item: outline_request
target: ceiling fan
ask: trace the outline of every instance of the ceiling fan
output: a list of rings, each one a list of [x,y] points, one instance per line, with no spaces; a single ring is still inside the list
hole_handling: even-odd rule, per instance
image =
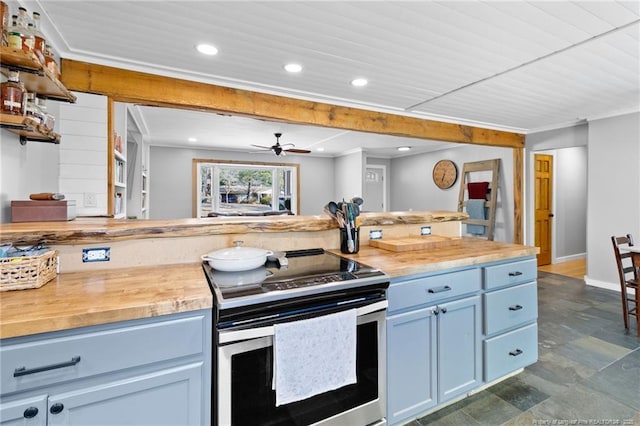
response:
[[[311,152],[310,150],[302,149],[297,149],[294,144],[288,143],[281,145],[279,139],[282,135],[282,133],[275,133],[276,141],[275,145],[269,146],[256,145],[252,144],[252,146],[259,148],[262,150],[270,150],[277,156],[283,156],[287,153],[307,154]],[[288,146],[291,146],[291,148],[284,148]]]

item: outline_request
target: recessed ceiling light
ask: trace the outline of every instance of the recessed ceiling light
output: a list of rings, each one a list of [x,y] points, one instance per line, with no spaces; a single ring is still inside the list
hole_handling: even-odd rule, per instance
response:
[[[318,151],[320,152],[325,151],[325,148],[321,147],[318,147],[317,150]]]
[[[188,140],[188,142],[197,142],[197,138],[193,137],[189,137]]]
[[[215,46],[208,44],[201,43],[203,44],[197,44],[196,49],[201,53],[207,55],[215,55],[218,53],[218,49]]]
[[[289,63],[284,66],[284,69],[288,72],[293,73],[297,73],[302,71],[302,66],[298,64],[294,63]]]
[[[411,150],[411,147],[409,146],[402,146],[397,148],[398,151],[407,151]]]
[[[360,87],[367,85],[368,83],[367,79],[363,78],[357,78],[353,80],[352,79],[351,83],[353,86]]]

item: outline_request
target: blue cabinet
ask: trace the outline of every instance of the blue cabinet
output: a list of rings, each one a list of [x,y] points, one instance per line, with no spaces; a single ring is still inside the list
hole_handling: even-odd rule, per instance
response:
[[[458,399],[488,383],[501,378],[537,360],[537,267],[535,258],[520,258],[514,260],[475,265],[465,269],[447,271],[392,281],[388,291],[389,307],[387,315],[387,420],[390,425],[405,423]]]
[[[8,339],[2,341],[0,347],[0,425],[64,425],[68,426],[115,425],[201,425],[210,423],[211,377],[211,310],[204,310],[185,313]]]
[[[436,364],[437,360],[436,347],[436,316],[434,312],[434,307],[428,307],[388,317],[387,322],[387,344],[388,348],[387,361],[387,418],[390,424],[394,424],[411,416],[429,409],[435,406],[437,402],[436,389],[437,381]]]
[[[438,367],[437,371],[438,383],[438,403],[443,403],[467,392],[479,386],[482,381],[482,358],[480,350],[481,332],[481,308],[480,295],[441,304],[436,307],[439,311],[437,323],[437,343]]]
[[[484,380],[489,383],[505,375],[536,362],[538,357],[538,346],[537,321],[538,311],[537,288],[537,259],[528,259],[495,265],[484,266],[483,271],[485,293],[483,295],[485,312],[484,317],[484,337],[483,346]]]
[[[482,379],[481,338],[481,299],[477,294],[481,288],[480,271],[471,269],[393,283],[389,290],[390,308],[387,320],[387,419],[390,424],[398,424],[462,394],[478,386]]]

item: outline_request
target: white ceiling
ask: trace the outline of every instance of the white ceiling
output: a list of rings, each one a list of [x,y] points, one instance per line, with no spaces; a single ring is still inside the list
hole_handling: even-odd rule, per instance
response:
[[[587,120],[640,110],[640,1],[139,1],[79,1],[41,0],[19,2],[43,15],[43,30],[62,57],[240,88],[341,105],[525,133],[561,127]],[[274,142],[273,132],[283,132],[282,143],[293,142],[297,148],[313,149],[323,146],[330,155],[370,145],[386,157],[393,152],[380,150],[386,144],[426,146],[428,142],[361,134],[334,129],[314,129],[228,116],[192,112],[168,113],[157,108],[139,108],[154,144],[173,144],[193,135],[203,144],[229,149],[249,149],[249,143],[268,145]],[[214,57],[204,57],[193,49],[199,41],[214,44],[220,52]],[[304,66],[303,72],[294,75],[284,72],[283,64],[294,61]],[[370,80],[366,87],[353,87],[348,83],[357,76]]]

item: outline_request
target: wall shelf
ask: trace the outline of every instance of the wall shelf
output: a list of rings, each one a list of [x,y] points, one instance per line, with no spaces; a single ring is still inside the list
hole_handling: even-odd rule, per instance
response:
[[[52,131],[43,126],[30,117],[12,115],[0,113],[0,127],[6,128],[10,131],[20,136],[20,142],[23,146],[28,141],[46,142],[50,143],[59,144],[61,137],[59,134]]]
[[[25,86],[26,90],[38,94],[38,96],[60,101],[75,103],[76,98],[58,79],[55,75],[40,62],[34,53],[11,48],[7,46],[0,46],[0,60],[1,70],[3,74],[8,75],[10,71],[21,71],[20,77]]]

